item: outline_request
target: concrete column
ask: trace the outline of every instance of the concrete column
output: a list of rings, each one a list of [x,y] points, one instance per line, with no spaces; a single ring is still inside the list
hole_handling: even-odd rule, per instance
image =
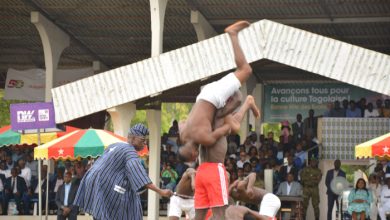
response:
[[[37,28],[41,38],[44,51],[45,65],[46,70],[45,85],[45,101],[47,102],[51,101],[51,90],[53,87],[53,82],[54,74],[57,68],[60,57],[63,50],[70,45],[70,40],[69,36],[54,24],[38,12],[34,11],[31,14],[31,21]]]
[[[253,76],[248,80],[248,82],[241,86],[240,90],[242,94],[242,96],[243,102],[250,93],[251,95],[255,87],[255,84],[256,80],[252,78]],[[241,144],[244,143],[245,139],[248,135],[249,119],[251,114],[253,118],[253,114],[250,112],[248,113],[247,113],[243,120],[241,124],[240,133],[241,139],[240,137]]]
[[[150,132],[149,137],[149,176],[153,183],[158,186],[160,181],[160,162],[161,130],[161,110],[146,110],[147,116],[148,127]],[[159,196],[156,192],[149,190],[148,195],[148,220],[159,220]]]
[[[200,41],[213,37],[217,35],[217,33],[211,25],[202,14],[198,11],[191,10],[191,22],[193,25],[195,29],[197,35],[198,41]]]
[[[256,134],[260,134],[261,132],[261,124],[263,120],[263,91],[264,87],[263,84],[261,84],[257,83],[252,93],[253,96],[258,107],[260,111],[260,118],[255,118],[252,114],[250,117],[250,122],[254,127]]]
[[[132,118],[135,116],[136,110],[136,105],[133,103],[128,103],[108,109],[107,108],[107,112],[110,114],[114,129],[114,133],[121,136],[126,137],[127,137],[128,131],[130,127],[130,123]]]
[[[150,132],[150,137],[149,168],[149,176],[154,184],[158,185],[160,178],[160,158],[161,116],[161,111],[153,110],[147,110],[147,115]],[[152,39],[151,52],[151,57],[157,56],[161,54],[163,50],[163,34],[165,13],[168,0],[150,0],[151,22]],[[148,196],[148,220],[157,220],[159,217],[159,195],[152,191],[149,191]]]
[[[265,190],[268,192],[273,193],[273,170],[271,169],[265,169],[264,172],[264,178]]]

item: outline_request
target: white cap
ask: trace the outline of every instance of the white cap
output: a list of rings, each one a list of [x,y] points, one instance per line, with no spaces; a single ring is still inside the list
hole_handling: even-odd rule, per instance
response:
[[[263,196],[263,198],[261,202],[259,214],[262,215],[264,215],[270,217],[275,217],[281,205],[281,202],[279,198],[275,195],[271,193],[267,193],[267,194]]]

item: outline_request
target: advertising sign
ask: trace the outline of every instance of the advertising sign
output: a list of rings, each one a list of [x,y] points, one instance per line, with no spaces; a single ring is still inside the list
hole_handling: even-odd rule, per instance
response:
[[[347,84],[341,83],[284,83],[280,84],[269,84],[264,86],[265,101],[264,108],[264,122],[274,122],[278,123],[284,120],[288,120],[292,122],[296,121],[296,114],[301,113],[304,118],[308,117],[308,110],[313,109],[316,116],[322,115],[327,109],[327,103],[333,103],[337,100],[341,101],[345,100],[353,100],[357,102],[362,98],[366,98],[367,103],[371,102],[375,105],[376,99],[380,98],[384,99],[386,96],[364,89]]]
[[[11,104],[10,106],[11,122],[11,126],[12,130],[22,130],[33,129],[48,128],[52,128],[56,127],[54,109],[53,103],[50,102],[46,103],[25,103]]]

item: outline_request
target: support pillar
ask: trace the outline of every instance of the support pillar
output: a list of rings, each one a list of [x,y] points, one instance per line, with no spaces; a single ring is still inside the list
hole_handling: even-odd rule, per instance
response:
[[[160,157],[161,151],[160,153],[161,139],[161,110],[146,110],[149,132],[149,176],[153,183],[158,187],[160,180]],[[148,220],[159,220],[159,196],[156,192],[149,190],[148,195]]]
[[[70,45],[70,40],[69,36],[54,24],[38,12],[34,11],[31,14],[31,21],[37,28],[41,38],[44,51],[45,65],[46,70],[45,81],[45,101],[50,102],[52,97],[51,94],[51,90],[53,87],[53,82],[54,74],[57,69],[58,64],[61,54],[64,49]]]
[[[161,110],[147,110],[147,115],[150,132],[150,136],[149,166],[149,176],[154,184],[158,185],[160,178],[160,158],[161,116]],[[165,13],[168,0],[150,0],[151,24],[152,39],[151,52],[151,57],[157,56],[161,54],[163,50],[163,34]],[[159,195],[152,191],[148,191],[148,220],[159,220]]]
[[[107,112],[110,114],[114,129],[114,133],[121,136],[126,137],[127,137],[128,131],[130,127],[130,123],[132,118],[135,116],[136,110],[136,105],[133,103],[128,103],[108,109],[107,108]]]
[[[241,123],[240,134],[241,138],[240,139],[242,145],[248,135],[249,131],[249,118],[251,117],[253,118],[254,117],[252,112],[250,110],[243,119],[243,120]],[[256,80],[252,75],[245,84],[241,86],[240,90],[242,94],[242,100],[243,102],[250,93],[251,95],[256,85]]]
[[[261,84],[257,83],[252,93],[253,98],[254,97],[256,104],[259,108],[260,112],[260,116],[259,118],[255,118],[252,114],[250,118],[250,122],[254,127],[254,129],[257,135],[261,134],[261,124],[263,120],[264,115],[263,114],[263,88],[264,88],[263,84]]]
[[[196,32],[198,41],[200,41],[213,37],[217,35],[217,33],[211,25],[202,14],[198,11],[191,10],[191,19],[190,17],[191,22],[193,25]]]

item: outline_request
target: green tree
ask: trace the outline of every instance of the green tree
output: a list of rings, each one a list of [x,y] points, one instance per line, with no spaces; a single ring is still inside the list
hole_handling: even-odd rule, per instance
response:
[[[26,102],[24,101],[8,100],[4,100],[4,89],[0,89],[0,127],[11,124],[10,123],[10,104],[17,103]]]

